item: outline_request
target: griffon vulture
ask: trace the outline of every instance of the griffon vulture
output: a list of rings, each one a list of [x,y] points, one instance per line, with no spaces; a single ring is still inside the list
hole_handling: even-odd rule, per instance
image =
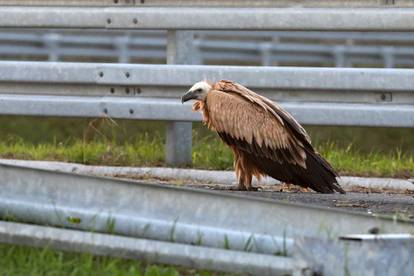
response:
[[[210,130],[216,131],[222,141],[230,147],[234,154],[234,166],[238,181],[237,190],[256,190],[252,185],[252,177],[254,176],[258,179],[266,175],[286,183],[295,184],[304,187],[308,187],[318,192],[323,193],[345,192],[339,185],[336,179],[338,175],[326,160],[313,149],[308,135],[302,127],[290,114],[277,104],[237,83],[225,79],[213,84],[204,81],[194,84],[186,94],[182,96],[182,103],[191,100],[196,100],[193,106],[193,111],[198,111],[202,113],[204,122]]]

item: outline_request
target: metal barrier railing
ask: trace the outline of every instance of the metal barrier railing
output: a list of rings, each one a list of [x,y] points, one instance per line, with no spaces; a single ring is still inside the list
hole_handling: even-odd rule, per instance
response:
[[[24,6],[21,1],[9,1],[11,6],[0,7],[0,28],[41,28],[126,30],[149,29],[167,29],[167,48],[166,55],[168,64],[194,64],[199,62],[193,42],[194,30],[297,30],[310,31],[314,30],[365,31],[412,31],[414,27],[414,10],[410,4],[405,2],[395,5],[370,4],[366,1],[359,1],[357,7],[362,3],[365,8],[355,9],[355,1],[329,1],[315,8],[303,1],[303,7],[284,7],[269,9],[273,1],[257,1],[254,7],[246,8],[246,1],[231,1],[223,7],[217,9],[218,4],[214,1],[187,1],[186,6],[172,7],[173,2],[159,1],[152,6],[149,0],[144,6],[134,2],[115,1],[85,1],[94,4],[81,7],[75,6],[80,1],[54,1],[52,6]],[[160,95],[160,88],[174,86],[174,82],[167,82],[168,76],[176,76],[173,80],[186,79],[185,84],[211,76],[212,81],[218,78],[234,79],[253,88],[261,88],[246,80],[253,77],[260,82],[271,84],[262,86],[267,94],[269,90],[288,91],[281,99],[296,106],[298,118],[305,123],[319,122],[325,119],[306,119],[309,118],[336,118],[325,120],[330,124],[382,125],[387,126],[412,126],[411,103],[411,82],[413,75],[411,70],[382,71],[378,76],[372,71],[349,71],[345,69],[337,71],[326,71],[314,68],[309,71],[299,68],[275,71],[271,68],[248,67],[244,68],[222,67],[188,67],[187,71],[180,75],[173,67],[167,67],[158,73],[153,73],[160,79],[156,84],[157,88],[146,89],[144,84],[137,83],[133,72],[125,81],[125,71],[128,67],[117,65],[101,75],[92,75],[97,84],[87,85],[71,80],[59,87],[53,83],[53,91],[63,91],[70,85],[77,87],[77,91],[97,91],[104,85],[113,85],[108,91],[127,91],[126,89],[136,88],[136,94],[144,94],[154,92],[153,96]],[[38,95],[31,100],[38,103],[52,101],[54,96],[45,96],[51,88],[47,81],[30,85],[24,73],[27,63],[16,64],[16,80],[4,80],[2,91],[4,99],[0,112],[17,114],[26,112],[22,109],[17,110],[17,106],[27,106],[31,99],[22,97],[14,98],[12,94],[25,92]],[[169,122],[167,133],[167,162],[175,164],[191,163],[191,123],[184,118]],[[105,100],[98,91],[97,96],[90,98],[82,98],[85,102],[73,101],[75,96],[58,96],[60,104],[70,104],[87,105],[87,99],[95,106],[105,106]],[[75,64],[73,69],[67,68],[60,72],[59,78],[76,74],[89,66]],[[140,74],[151,77],[149,67],[141,68]],[[36,76],[40,79],[49,79],[46,69]],[[333,94],[327,92],[337,91],[345,92],[332,101]],[[404,89],[385,89],[391,85],[403,85]],[[372,83],[366,87],[355,88],[356,83]],[[40,115],[47,115],[49,109],[38,109]],[[127,114],[144,114],[129,108]],[[347,102],[348,96],[354,93],[360,94],[351,100]],[[291,1],[278,1],[278,5],[292,4]],[[10,101],[16,104],[13,112],[10,111]],[[38,1],[37,4],[52,4],[50,1]],[[297,103],[290,100],[303,98],[305,101]],[[302,109],[306,110],[306,117],[300,115]],[[120,97],[118,104],[127,103],[127,98],[122,102]],[[93,113],[95,117],[97,112],[87,111],[85,115]],[[366,96],[362,97],[361,91],[367,91]],[[110,117],[112,107],[106,111]],[[404,9],[389,8],[405,6]],[[194,7],[194,3],[203,7]],[[317,84],[313,88],[309,83]],[[55,68],[48,63],[47,67]],[[110,82],[111,75],[115,80]],[[271,83],[275,79],[279,83]],[[323,83],[336,84],[330,86]],[[104,70],[107,65],[101,65]]]
[[[366,67],[370,66],[391,68],[396,67],[414,67],[414,35],[410,33],[368,33],[368,37],[360,36],[360,33],[349,32],[343,33],[332,33],[314,32],[310,34],[302,32],[236,32],[212,31],[200,31],[195,33],[194,43],[196,59],[199,64],[219,64],[224,62],[236,64],[247,63],[266,66],[273,65],[302,65],[346,67],[361,66]],[[8,31],[0,32],[0,57],[17,60],[28,59],[55,61],[81,61],[86,58],[91,61],[104,58],[105,62],[136,63],[148,62],[155,63],[164,63],[166,58],[166,32],[158,31],[134,32],[128,31],[122,32],[82,31],[84,32],[44,31],[31,32],[15,30],[14,32]],[[385,41],[384,35],[388,36],[391,41]]]

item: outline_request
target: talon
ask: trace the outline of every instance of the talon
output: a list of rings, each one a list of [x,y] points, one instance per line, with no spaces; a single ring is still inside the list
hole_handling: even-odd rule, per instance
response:
[[[237,186],[233,186],[229,188],[229,190],[234,191],[247,191],[246,187],[243,185],[235,185]]]

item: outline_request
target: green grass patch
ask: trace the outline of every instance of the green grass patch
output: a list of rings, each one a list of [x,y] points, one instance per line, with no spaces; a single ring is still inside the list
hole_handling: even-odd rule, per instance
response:
[[[158,136],[140,135],[135,141],[119,144],[106,141],[95,141],[87,142],[81,140],[64,143],[43,143],[35,145],[24,141],[12,142],[0,142],[0,158],[7,158],[74,162],[83,164],[96,165],[135,166],[165,166],[164,139]],[[412,177],[414,173],[414,155],[405,154],[398,150],[385,153],[378,152],[364,153],[350,145],[346,148],[330,143],[316,145],[317,150],[342,174],[367,176]],[[214,135],[201,137],[195,132],[193,144],[193,167],[203,169],[232,170],[233,159],[231,151]]]
[[[60,275],[82,276],[93,275],[109,275],[156,276],[198,275],[202,276],[219,275],[214,273],[170,266],[147,264],[134,260],[129,260],[110,257],[96,256],[85,253],[73,253],[57,251],[46,248],[33,248],[20,246],[0,244],[0,275],[26,276],[27,275],[35,276]]]
[[[141,137],[137,137],[136,141],[132,142],[128,142],[122,145],[115,144],[104,141],[96,141],[86,142],[83,140],[74,141],[63,143],[48,143],[34,144],[22,141],[22,140],[10,143],[0,142],[0,156],[4,158],[29,159],[36,160],[49,160],[71,162],[86,164],[117,165],[121,166],[132,165],[130,166],[145,165],[150,165],[154,166],[163,164],[164,154],[164,148],[161,139],[153,138],[144,135]]]
[[[392,152],[371,152],[367,153],[361,152],[356,149],[351,145],[345,148],[336,145],[332,143],[328,143],[317,146],[318,151],[343,175],[371,176],[388,177],[394,177],[409,178],[414,176],[414,156],[410,154],[404,153],[398,149]]]
[[[48,119],[12,117],[0,117],[0,158],[8,158],[73,162],[84,164],[124,166],[165,166],[165,122],[142,122],[123,120],[98,119],[94,120],[78,119],[62,119],[54,118]],[[371,176],[396,177],[414,177],[414,129],[395,129],[315,127],[307,127],[315,147],[341,174]],[[232,152],[219,140],[216,134],[212,133],[200,124],[196,122],[193,133],[193,167],[204,169],[231,170],[233,162]]]

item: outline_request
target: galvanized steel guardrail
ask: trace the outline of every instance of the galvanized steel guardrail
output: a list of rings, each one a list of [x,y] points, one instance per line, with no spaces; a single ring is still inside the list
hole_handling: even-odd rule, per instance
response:
[[[76,28],[99,29],[163,29],[186,30],[296,30],[311,31],[315,30],[336,31],[410,31],[414,30],[414,8],[357,8],[277,8],[273,9],[252,7],[248,8],[232,8],[224,7],[219,9],[210,7],[159,7],[85,7],[5,6],[0,8],[0,26],[7,28],[25,27],[30,28]]]
[[[296,7],[268,9],[274,5],[268,1],[261,1],[256,3],[255,7],[246,8],[246,3],[242,1],[233,1],[225,7],[217,8],[218,3],[213,1],[201,1],[187,2],[185,6],[173,7],[176,3],[170,2],[167,6],[167,1],[155,2],[146,2],[150,6],[145,6],[132,2],[125,6],[126,2],[120,1],[116,2],[98,1],[89,6],[80,7],[74,6],[79,2],[63,2],[59,1],[53,2],[53,6],[44,6],[43,4],[51,5],[51,2],[37,2],[38,6],[31,2],[24,6],[18,1],[11,1],[8,6],[0,7],[0,27],[7,28],[59,28],[70,29],[74,28],[91,29],[168,29],[167,42],[167,64],[193,64],[197,62],[194,47],[192,43],[193,33],[179,30],[201,30],[205,29],[222,30],[236,29],[241,30],[344,30],[375,31],[408,31],[413,29],[414,10],[405,2],[399,5],[384,5],[370,1],[364,2],[361,9],[355,9],[356,4],[351,1],[341,2],[329,1],[315,8],[309,8],[307,4],[300,8]],[[183,164],[191,162],[191,128],[191,124],[183,122],[173,122],[169,124],[167,135],[167,159],[168,163]],[[391,101],[389,92],[378,95],[380,101]],[[410,112],[409,107],[404,107],[403,113]],[[328,118],[332,113],[321,112]],[[132,109],[128,109],[129,115],[136,112]],[[126,73],[118,71],[118,77]],[[376,117],[385,117],[377,112]],[[104,113],[110,112],[108,109],[103,109]],[[203,8],[192,6],[200,4]],[[406,8],[388,8],[397,6]],[[239,81],[243,78],[232,78]],[[105,79],[105,72],[101,77]],[[103,4],[99,7],[93,5]],[[10,86],[6,89],[13,90]]]
[[[151,65],[72,63],[18,62],[0,62],[0,114],[50,116],[72,116],[125,118],[176,121],[200,121],[200,115],[190,112],[190,105],[181,105],[179,98],[192,84],[203,79],[217,81],[223,78],[237,80],[269,97],[279,101],[303,123],[323,125],[353,125],[414,127],[413,93],[414,81],[414,69],[360,69],[272,67],[216,66],[192,65]]]
[[[91,117],[104,117],[170,121],[173,125],[169,132],[170,141],[167,148],[170,163],[188,163],[191,157],[191,123],[184,123],[200,120],[200,115],[190,112],[190,105],[181,105],[179,98],[192,84],[203,79],[214,81],[222,79],[233,79],[279,102],[293,114],[301,123],[323,125],[346,125],[408,127],[414,127],[413,91],[414,83],[414,69],[360,69],[273,67],[209,66],[191,65],[144,65],[30,62],[0,62],[0,114],[17,115]]]
[[[37,83],[101,85],[115,85],[126,86],[130,85],[153,86],[178,87],[186,87],[201,79],[207,79],[213,81],[217,81],[227,76],[231,79],[239,79],[242,84],[255,88],[281,90],[285,89],[294,90],[342,90],[344,94],[353,91],[369,91],[411,92],[414,84],[414,69],[388,69],[366,68],[312,68],[290,67],[266,67],[244,66],[176,65],[141,64],[113,64],[91,63],[62,63],[1,61],[0,80],[3,83],[13,82],[17,85],[28,83]],[[69,95],[70,91],[64,94]]]
[[[174,240],[178,242],[199,244],[215,247],[225,246],[227,234],[228,246],[233,249],[242,250],[253,234],[255,240],[250,246],[251,251],[271,254],[279,251],[290,250],[291,239],[301,236],[308,236],[324,238],[333,238],[351,234],[367,234],[373,229],[382,233],[411,233],[414,229],[413,223],[399,219],[398,216],[391,218],[332,209],[229,194],[218,191],[210,191],[115,179],[43,170],[0,164],[1,188],[1,216],[11,215],[22,221],[55,225],[104,232],[112,230],[125,235],[162,240]]]
[[[300,32],[249,32],[197,31],[193,41],[195,49],[196,60],[201,64],[212,64],[225,61],[230,62],[249,62],[265,66],[279,64],[312,65],[344,67],[349,67],[365,65],[383,66],[388,68],[414,65],[414,46],[405,44],[414,41],[414,36],[410,33],[369,33],[368,37],[360,36],[360,33],[351,32],[326,34],[322,32],[311,32],[311,34]],[[0,32],[0,55],[7,58],[38,58],[54,61],[71,59],[81,61],[86,57],[90,59],[103,58],[109,61],[117,61],[121,63],[127,63],[139,61],[164,62],[166,57],[166,33],[161,31],[133,31],[117,32],[85,31],[76,33],[62,31],[58,32],[43,31],[31,32],[26,30],[22,32],[9,30]],[[359,45],[358,41],[369,41],[371,45]],[[404,45],[389,45],[388,40]],[[286,42],[285,40],[300,40],[295,42]],[[334,45],[329,40],[337,40]],[[385,42],[385,36],[389,39]]]
[[[97,233],[18,223],[0,221],[0,242],[14,244],[43,247],[74,252],[87,252],[92,254],[142,260],[151,263],[158,263],[184,266],[194,268],[241,273],[248,273],[252,275],[307,275],[303,272],[310,270],[306,264],[290,257],[274,256],[237,251],[226,249],[211,248],[170,242],[134,238],[110,234]]]
[[[216,0],[142,0],[136,0],[2,0],[0,3],[4,3],[9,5],[24,6],[30,5],[35,6],[51,5],[58,6],[103,6],[120,7],[124,6],[129,7],[133,6],[150,7],[162,6],[163,7],[186,6],[209,7],[252,7],[253,5],[256,7],[285,7],[290,6],[313,7],[375,7],[379,8],[396,7],[413,7],[414,3],[409,0],[401,0],[397,1],[393,0],[324,0],[319,1],[299,0],[280,0],[276,1],[272,0],[257,0],[253,2],[244,0],[230,0],[226,1]]]
[[[97,235],[81,232],[15,224],[0,223],[0,241],[13,243],[46,245],[48,241],[53,248],[77,250],[95,252],[102,250],[100,254],[119,255],[126,257],[147,257],[152,260],[176,264],[187,264],[192,261],[198,267],[222,270],[240,271],[240,269],[259,275],[268,269],[267,275],[284,272],[292,273],[307,267],[302,261],[294,259],[294,241],[306,238],[337,241],[339,237],[344,237],[354,234],[367,234],[371,232],[405,234],[409,238],[414,229],[414,223],[398,219],[331,209],[228,194],[221,192],[206,191],[186,188],[170,187],[133,181],[120,180],[34,169],[0,164],[0,217],[19,221],[102,233]],[[109,237],[103,233],[111,233],[125,237]],[[410,256],[402,256],[400,261],[405,263]],[[253,259],[241,266],[241,261],[249,258]],[[300,248],[300,252],[304,254],[310,249]],[[231,258],[241,258],[232,261]],[[64,235],[71,235],[69,239]],[[275,254],[283,257],[274,257]]]

